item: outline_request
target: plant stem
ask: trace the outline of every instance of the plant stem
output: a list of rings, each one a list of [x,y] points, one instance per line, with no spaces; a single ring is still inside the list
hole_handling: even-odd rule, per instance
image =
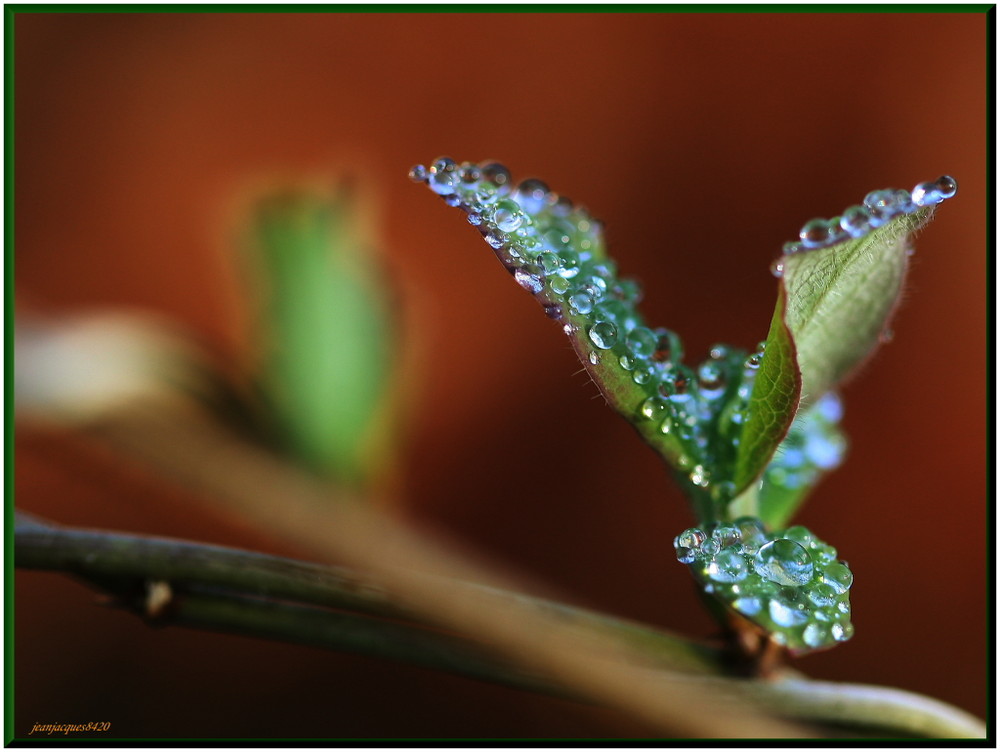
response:
[[[375,583],[346,570],[233,549],[181,541],[59,527],[19,513],[15,529],[15,560],[18,567],[66,572],[82,577],[117,596],[121,603],[151,619],[164,619],[169,623],[390,658],[514,687],[591,700],[587,692],[578,693],[552,680],[490,657],[455,635],[430,631]],[[492,598],[546,612],[547,616],[621,638],[640,650],[657,679],[688,694],[703,692],[717,700],[756,704],[762,710],[792,718],[864,729],[878,736],[983,737],[987,731],[978,719],[932,699],[894,689],[793,679],[770,681],[723,678],[724,662],[716,651],[657,631],[571,607],[457,581],[450,585],[460,591],[488,590]],[[151,582],[169,582],[171,598],[152,613],[145,595]]]

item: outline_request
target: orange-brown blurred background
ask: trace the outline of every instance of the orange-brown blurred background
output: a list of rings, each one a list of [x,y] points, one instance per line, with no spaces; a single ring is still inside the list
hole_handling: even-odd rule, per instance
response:
[[[229,246],[244,191],[274,177],[331,176],[348,164],[375,204],[376,229],[397,291],[400,337],[411,343],[406,380],[414,400],[405,423],[399,513],[562,593],[567,600],[691,635],[713,631],[670,544],[693,519],[653,453],[597,398],[558,329],[510,279],[463,217],[405,177],[408,167],[446,153],[459,160],[500,159],[519,177],[539,176],[601,217],[621,271],[644,281],[647,319],[680,331],[693,363],[717,340],[751,348],[766,333],[776,288],[767,266],[806,219],[834,215],[875,187],[908,187],[946,172],[957,177],[960,191],[919,239],[905,298],[892,325],[896,336],[845,390],[849,460],[824,482],[797,518],[838,548],[857,576],[852,598],[857,635],[849,644],[795,663],[813,677],[892,685],[929,694],[982,716],[986,711],[986,394],[986,16],[979,14],[515,14],[19,14],[15,21],[16,292],[19,306],[56,314],[127,305],[166,314],[200,334],[222,357],[239,362],[254,350]],[[117,737],[617,736],[632,728],[615,714],[375,660],[177,629],[151,630],[127,614],[95,606],[91,591],[58,575],[19,572],[16,583],[16,734],[36,723],[111,721]],[[194,498],[137,467],[80,451],[42,431],[21,429],[16,453],[17,506],[62,522],[172,535],[294,554],[199,506]]]

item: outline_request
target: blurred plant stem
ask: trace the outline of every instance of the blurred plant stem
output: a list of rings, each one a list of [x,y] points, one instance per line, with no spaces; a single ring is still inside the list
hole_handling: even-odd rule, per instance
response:
[[[393,659],[522,689],[587,701],[599,700],[549,676],[495,658],[463,638],[441,632],[386,592],[380,584],[347,570],[240,550],[183,541],[58,526],[19,512],[15,529],[15,560],[18,567],[69,573],[114,596],[115,602],[154,623],[180,625]],[[491,590],[488,597],[518,611],[526,609],[611,640],[617,639],[636,647],[643,663],[624,667],[653,676],[674,690],[707,702],[707,709],[741,705],[799,720],[841,725],[876,734],[948,738],[986,735],[979,721],[945,704],[918,695],[886,688],[810,681],[801,679],[751,680],[724,677],[726,662],[719,651],[655,630],[579,609],[519,594]],[[459,597],[483,591],[481,586],[459,581],[439,582]],[[700,728],[701,735],[713,736],[718,723]],[[796,730],[770,721],[771,732]]]

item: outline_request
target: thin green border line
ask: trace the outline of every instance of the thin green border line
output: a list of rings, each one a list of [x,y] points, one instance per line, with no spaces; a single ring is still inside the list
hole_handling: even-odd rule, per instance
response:
[[[485,13],[693,13],[710,14],[733,13],[747,14],[762,13],[868,13],[914,14],[921,13],[987,13],[996,6],[987,4],[851,4],[847,5],[827,4],[764,4],[750,5],[728,4],[654,4],[650,5],[628,4],[561,5],[557,4],[512,4],[452,5],[439,4],[413,5],[395,4],[377,5],[357,3],[339,5],[294,3],[285,5],[269,4],[152,4],[83,4],[79,5],[61,4],[46,5],[28,4],[5,4],[5,11],[12,13],[142,13],[330,13]]]

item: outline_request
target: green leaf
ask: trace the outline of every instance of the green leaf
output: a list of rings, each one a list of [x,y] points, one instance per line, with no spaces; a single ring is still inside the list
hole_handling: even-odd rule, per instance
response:
[[[258,272],[260,323],[266,347],[260,381],[285,448],[316,473],[350,483],[362,482],[371,469],[373,446],[378,445],[378,413],[386,392],[390,324],[373,254],[361,243],[351,214],[353,206],[343,194],[335,199],[318,192],[291,190],[275,193],[258,205],[248,243],[253,271]]]
[[[865,206],[850,207],[843,215],[853,222],[856,237],[848,235],[840,218],[807,222],[801,234],[819,247],[808,249],[802,243],[788,244],[785,255],[774,267],[781,276],[778,298],[769,334],[765,343],[759,375],[750,398],[749,413],[737,452],[735,484],[738,496],[757,492],[750,487],[770,461],[797,413],[805,409],[843,382],[875,349],[899,300],[911,252],[910,237],[931,218],[935,204],[955,194],[956,187],[952,178],[942,177],[937,182],[920,184],[911,192],[888,189],[869,193]],[[776,517],[787,518],[788,510],[800,503],[808,489],[796,489],[794,505],[787,498]],[[738,505],[744,512],[756,513],[744,498]]]

